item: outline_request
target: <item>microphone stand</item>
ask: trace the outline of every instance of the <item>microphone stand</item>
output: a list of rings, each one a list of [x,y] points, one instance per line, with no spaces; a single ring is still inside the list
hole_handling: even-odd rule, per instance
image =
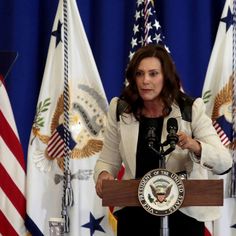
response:
[[[154,152],[160,156],[159,161],[159,168],[161,168],[166,169],[165,160],[165,156],[171,152],[176,148],[171,145],[165,152],[163,147],[168,145],[168,141],[166,141],[162,144],[160,144],[160,152],[155,149],[152,145],[149,145],[149,146]],[[168,215],[164,216],[160,216],[160,236],[169,236]]]

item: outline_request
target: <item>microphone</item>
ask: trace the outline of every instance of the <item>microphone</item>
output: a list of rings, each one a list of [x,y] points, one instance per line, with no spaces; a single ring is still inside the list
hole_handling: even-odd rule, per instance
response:
[[[155,143],[157,139],[156,134],[156,127],[150,126],[148,129],[147,133],[146,138],[148,145],[148,147],[154,151],[155,153],[159,155],[160,153],[153,147],[155,146],[154,143]]]
[[[178,124],[176,119],[174,118],[169,118],[167,121],[167,130],[168,134],[167,137],[167,141],[170,145],[171,149],[175,149],[175,145],[176,145],[178,141],[178,137],[176,133],[177,133],[178,128]]]
[[[146,139],[149,147],[152,148],[153,148],[154,144],[156,140],[156,134],[155,132],[156,128],[152,126],[148,128]]]

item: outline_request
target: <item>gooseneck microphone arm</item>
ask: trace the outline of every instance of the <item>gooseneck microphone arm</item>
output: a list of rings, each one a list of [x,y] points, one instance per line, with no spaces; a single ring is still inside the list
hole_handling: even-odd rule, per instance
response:
[[[176,119],[174,118],[169,118],[167,121],[167,131],[168,133],[167,138],[165,142],[160,144],[160,151],[156,150],[153,146],[153,139],[156,138],[154,134],[152,132],[152,137],[148,143],[149,148],[150,148],[160,157],[159,160],[159,168],[163,168],[164,169],[166,168],[165,161],[165,156],[172,152],[175,148],[176,145],[178,141],[177,130],[178,132],[178,124]],[[160,216],[160,236],[169,236],[168,217],[168,215],[164,216]],[[164,147],[169,145],[169,147],[168,149],[164,151]]]

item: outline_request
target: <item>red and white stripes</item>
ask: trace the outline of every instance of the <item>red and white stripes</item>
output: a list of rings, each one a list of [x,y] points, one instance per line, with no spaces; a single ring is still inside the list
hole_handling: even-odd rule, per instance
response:
[[[217,133],[220,138],[222,143],[226,146],[229,144],[230,144],[230,140],[229,139],[222,128],[220,126],[217,122],[218,121],[214,121],[213,124],[214,128],[216,129]]]
[[[24,224],[26,209],[25,186],[26,177],[23,150],[21,144],[19,140],[18,133],[16,127],[10,102],[5,88],[2,82],[3,79],[0,75],[0,211],[0,235],[12,235],[10,236],[19,235],[24,235],[26,231]]]

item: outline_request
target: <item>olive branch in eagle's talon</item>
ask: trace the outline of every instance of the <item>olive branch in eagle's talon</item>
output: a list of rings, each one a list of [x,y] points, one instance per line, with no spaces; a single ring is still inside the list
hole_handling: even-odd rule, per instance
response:
[[[43,117],[42,114],[43,113],[47,111],[50,104],[51,104],[50,99],[51,98],[48,98],[43,101],[44,102],[40,101],[36,109],[36,114],[33,123],[32,131],[34,136],[31,141],[31,145],[38,134],[40,129],[40,128],[44,127],[45,122]]]

